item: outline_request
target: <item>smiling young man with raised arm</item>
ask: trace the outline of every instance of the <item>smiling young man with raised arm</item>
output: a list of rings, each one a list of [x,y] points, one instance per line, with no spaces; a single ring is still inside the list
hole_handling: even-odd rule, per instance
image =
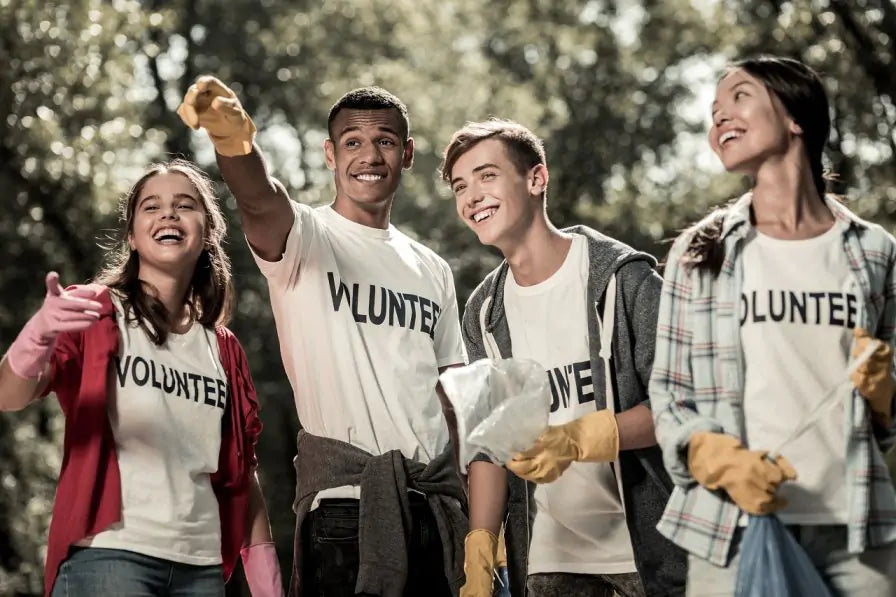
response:
[[[507,506],[506,530],[513,596],[605,596],[679,595],[684,593],[684,554],[654,530],[672,487],[655,440],[646,391],[651,368],[661,278],[654,272],[655,259],[582,225],[558,231],[548,219],[545,206],[549,176],[542,143],[531,131],[513,121],[491,120],[467,125],[455,133],[445,152],[442,174],[454,193],[458,215],[484,244],[499,248],[506,260],[478,286],[465,307],[462,330],[470,359],[519,357],[535,360],[546,369],[553,396],[548,429],[533,447],[506,464],[512,474],[485,460],[471,463],[469,477],[471,531],[466,540],[467,581],[461,593],[464,597],[489,597],[497,533]],[[520,478],[539,483],[533,493]]]
[[[334,173],[336,196],[333,204],[314,209],[290,200],[283,185],[269,175],[262,153],[253,143],[255,128],[233,92],[216,79],[203,76],[189,89],[178,112],[189,126],[205,128],[214,144],[222,175],[237,201],[244,231],[257,263],[268,282],[284,365],[293,389],[302,430],[298,437],[295,551],[291,595],[452,595],[462,582],[462,542],[467,523],[461,505],[464,496],[448,447],[448,432],[435,391],[439,371],[465,361],[452,274],[444,260],[390,225],[390,212],[403,170],[412,165],[414,146],[405,104],[380,88],[361,88],[344,95],[330,110],[325,162]]]

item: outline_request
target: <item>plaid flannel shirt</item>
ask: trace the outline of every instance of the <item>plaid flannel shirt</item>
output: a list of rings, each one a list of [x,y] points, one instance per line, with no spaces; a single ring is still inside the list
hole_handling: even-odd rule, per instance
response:
[[[686,550],[717,565],[726,565],[741,511],[722,491],[711,491],[697,484],[686,467],[689,438],[696,431],[726,433],[743,439],[744,427],[743,399],[744,369],[738,310],[743,274],[741,255],[744,240],[750,228],[749,208],[752,197],[748,192],[727,210],[722,225],[724,261],[719,275],[683,267],[680,260],[694,232],[683,233],[672,246],[667,262],[660,304],[654,364],[649,391],[658,440],[675,487],[657,528],[661,533]],[[868,405],[856,390],[845,396],[847,436],[846,477],[848,508],[848,551],[855,553],[896,540],[896,493],[881,453],[896,443],[896,425],[886,430],[871,427]],[[828,198],[826,202],[835,216],[835,225],[842,230],[843,245],[860,299],[858,321],[876,337],[893,345],[896,320],[896,239],[879,226],[860,219],[835,200]]]

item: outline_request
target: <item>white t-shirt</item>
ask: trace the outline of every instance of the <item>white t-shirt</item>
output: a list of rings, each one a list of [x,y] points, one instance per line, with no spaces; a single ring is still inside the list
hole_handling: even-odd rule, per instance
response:
[[[603,388],[594,388],[591,370],[587,318],[588,253],[586,239],[580,235],[573,235],[573,242],[561,268],[546,280],[533,286],[520,287],[510,272],[505,285],[504,304],[509,326],[514,357],[532,359],[544,366],[547,372],[553,398],[549,420],[550,425],[564,424],[595,411],[595,392],[603,392]],[[622,574],[636,571],[630,538],[615,476],[609,463],[576,463],[571,465],[560,478],[550,484],[538,485],[535,491],[537,510],[530,549],[528,573]]]
[[[811,239],[792,241],[777,239],[752,231],[743,249],[744,276],[740,308],[741,332],[746,369],[744,399],[747,444],[752,449],[774,450],[836,385],[844,381],[860,299],[849,268],[839,229],[835,226],[823,234]],[[782,454],[793,464],[799,479],[782,484],[778,493],[789,500],[789,505],[777,514],[787,524],[847,524],[846,471],[845,402],[825,415],[802,436],[783,448]]]
[[[295,218],[281,260],[271,263],[255,255],[256,262],[267,280],[286,373],[293,388],[300,425],[310,433],[347,442],[377,456],[396,448],[406,457],[425,463],[443,451],[448,442],[448,431],[435,390],[439,367],[465,362],[453,278],[447,262],[391,225],[385,230],[364,226],[342,217],[329,206],[314,209],[292,201]],[[317,494],[321,497],[359,497],[359,487],[342,487]]]
[[[186,334],[170,334],[165,346],[157,347],[135,322],[126,325],[120,301],[113,295],[120,338],[119,353],[110,366],[108,411],[115,440],[122,490],[122,520],[78,545],[122,549],[191,565],[212,565],[222,563],[219,506],[209,476],[218,469],[222,419],[227,399],[227,381],[220,359],[215,334],[196,322]]]

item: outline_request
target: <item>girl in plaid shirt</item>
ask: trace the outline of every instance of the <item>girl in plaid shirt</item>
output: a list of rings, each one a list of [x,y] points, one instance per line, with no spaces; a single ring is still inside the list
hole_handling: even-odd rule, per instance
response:
[[[896,240],[881,227],[862,220],[826,194],[821,155],[830,131],[828,103],[821,81],[811,69],[792,59],[762,57],[738,62],[727,69],[717,86],[708,141],[727,170],[748,175],[754,188],[730,206],[715,212],[676,239],[668,259],[660,305],[654,366],[649,389],[659,443],[675,488],[657,529],[689,552],[688,595],[733,595],[740,536],[748,514],[776,513],[800,542],[836,595],[896,596],[896,494],[882,455],[896,440],[893,418],[893,345],[896,320]],[[786,444],[774,462],[766,458],[835,387],[843,398],[804,435]],[[875,337],[882,341],[871,357],[851,376],[852,386],[840,383],[850,359],[862,352]]]

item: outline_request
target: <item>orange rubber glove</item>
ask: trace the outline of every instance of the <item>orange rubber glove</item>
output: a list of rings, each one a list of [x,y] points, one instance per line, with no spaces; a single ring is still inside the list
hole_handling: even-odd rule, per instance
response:
[[[592,413],[563,425],[549,427],[530,449],[516,455],[506,464],[507,468],[521,478],[538,483],[549,483],[558,478],[569,466],[573,461],[602,462],[611,462],[617,460],[619,448],[618,427],[613,413],[606,409]]]
[[[688,455],[688,467],[695,480],[703,486],[712,490],[724,489],[732,500],[743,510],[752,514],[768,514],[778,510],[786,505],[786,500],[775,495],[778,486],[784,481],[797,479],[797,473],[784,457],[778,457],[775,462],[768,460],[766,451],[746,450],[737,438],[726,434],[706,432],[696,432],[690,437]]]
[[[230,157],[246,155],[251,153],[256,127],[241,105],[235,93],[215,77],[201,76],[189,88],[177,110],[177,114],[186,125],[194,129],[205,128],[215,148],[216,152],[223,156]]]
[[[460,590],[459,597],[492,597],[494,572],[498,539],[493,533],[486,529],[474,529],[468,533],[465,539],[464,569],[466,577],[465,583]]]
[[[884,428],[889,428],[893,421],[893,401],[896,388],[892,375],[893,361],[892,349],[889,343],[882,341],[871,355],[851,376],[851,380],[860,393],[867,401],[872,411],[872,417],[874,421]],[[855,340],[851,358],[857,358],[874,339],[867,330],[857,327],[854,331]]]

